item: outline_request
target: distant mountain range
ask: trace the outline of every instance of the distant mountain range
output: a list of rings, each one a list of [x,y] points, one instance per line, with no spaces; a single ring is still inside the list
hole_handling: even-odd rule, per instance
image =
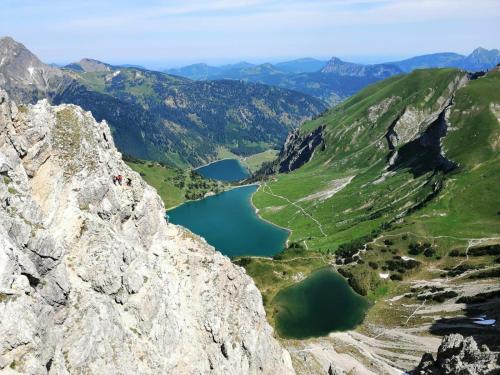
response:
[[[389,63],[397,66],[402,70],[406,72],[410,72],[416,69],[429,68],[435,68],[450,67],[459,68],[470,72],[485,71],[500,63],[500,50],[496,49],[489,50],[479,47],[474,50],[470,55],[466,56],[455,53],[440,53],[418,56],[405,60]]]
[[[352,95],[367,85],[395,74],[404,73],[397,66],[384,64],[368,65],[356,64],[342,61],[336,57],[328,61],[323,61],[310,58],[305,58],[276,64],[267,63],[256,65],[245,62],[217,67],[201,64],[196,64],[177,69],[166,70],[167,73],[196,80],[217,80],[228,79],[265,84],[298,91],[318,98],[323,100],[331,105],[335,105]]]
[[[452,66],[467,70],[484,70],[500,62],[500,51],[479,48],[467,56],[450,53],[427,55],[392,63],[367,65],[348,62],[335,58],[325,61],[308,58],[273,64],[254,65],[246,62],[218,67],[198,64],[162,73],[129,65],[115,66],[91,59],[85,59],[62,68],[45,64],[21,44],[10,38],[0,38],[0,86],[7,90],[13,100],[23,103],[31,103],[45,97],[53,103],[72,103],[92,112],[98,120],[106,119],[113,129],[116,143],[122,152],[141,158],[157,160],[176,165],[199,165],[217,158],[222,149],[245,155],[281,146],[289,132],[302,122],[323,112],[330,106],[336,105],[372,83],[419,68]]]
[[[226,78],[233,76],[237,76],[246,70],[259,69],[259,65],[254,64],[242,61],[238,63],[219,66],[213,66],[203,63],[194,64],[178,68],[168,69],[163,72],[184,77],[196,80],[202,80]],[[274,64],[267,63],[261,65],[261,67],[270,66],[277,72],[284,73],[303,73],[316,72],[320,70],[326,65],[328,61],[311,58],[303,58]]]
[[[455,53],[440,53],[418,56],[400,61],[369,65],[347,62],[335,57],[328,61],[306,58],[274,64],[268,63],[257,65],[245,62],[217,67],[204,64],[195,64],[176,69],[165,70],[167,73],[197,80],[213,80],[228,79],[262,83],[299,91],[319,98],[327,102],[331,105],[335,105],[352,95],[367,85],[394,75],[405,73],[421,68],[432,68],[453,67],[471,71],[478,71],[487,70],[500,62],[500,51],[496,49],[488,50],[481,48],[476,48],[470,55],[466,56]]]
[[[21,44],[10,38],[0,38],[0,86],[18,103],[32,103],[45,97],[54,104],[67,103],[76,104],[92,112],[97,121],[106,120],[112,128],[115,142],[121,151],[139,158],[157,160],[178,166],[189,165],[197,166],[217,158],[222,148],[240,154],[256,153],[266,149],[280,147],[289,132],[304,121],[326,110],[326,104],[318,99],[298,92],[256,83],[225,80],[208,82],[198,81],[133,67],[118,67],[91,59],[84,59],[77,63],[70,64],[62,69],[45,64]]]

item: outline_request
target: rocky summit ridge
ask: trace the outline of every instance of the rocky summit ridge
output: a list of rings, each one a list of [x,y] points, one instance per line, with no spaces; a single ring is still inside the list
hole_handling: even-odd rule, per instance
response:
[[[467,375],[496,374],[500,373],[500,357],[498,352],[490,351],[486,345],[479,346],[473,337],[469,336],[465,338],[459,334],[451,334],[444,337],[438,350],[436,359],[429,353],[424,354],[420,363],[417,368],[410,372],[411,375],[451,375],[462,374]]]
[[[179,227],[165,222],[163,204],[155,191],[123,163],[114,145],[110,130],[105,122],[97,123],[91,114],[74,105],[51,106],[46,100],[27,106],[17,106],[0,90],[0,374],[289,374],[294,373],[289,356],[273,337],[272,329],[266,321],[261,296],[250,277],[200,238]],[[130,184],[114,185],[111,177],[120,174],[130,180]]]

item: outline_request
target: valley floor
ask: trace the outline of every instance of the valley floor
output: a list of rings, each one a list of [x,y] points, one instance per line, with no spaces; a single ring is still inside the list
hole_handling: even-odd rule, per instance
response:
[[[350,374],[401,374],[417,365],[424,353],[435,353],[444,334],[455,333],[474,336],[479,344],[485,343],[493,350],[498,350],[500,330],[498,326],[482,326],[476,323],[479,316],[487,319],[499,317],[500,311],[500,285],[497,277],[486,273],[498,269],[487,255],[468,259],[455,258],[451,264],[449,259],[418,272],[403,282],[392,282],[385,295],[375,301],[362,324],[354,330],[345,332],[334,332],[325,337],[302,340],[281,340],[292,356],[294,366],[298,374],[319,374],[327,372],[331,363]],[[263,295],[269,321],[274,325],[275,309],[272,300],[278,291],[287,286],[304,279],[311,270],[329,264],[334,268],[333,258],[307,251],[298,252],[293,250],[276,260],[252,258],[250,262],[245,264],[247,271],[255,280]],[[459,270],[465,261],[477,265],[450,277],[443,268]],[[491,238],[473,242],[487,245],[493,243]],[[374,241],[374,245],[383,241],[382,237]],[[438,298],[445,292],[444,300]]]
[[[498,327],[480,327],[473,323],[469,315],[469,307],[465,304],[459,304],[453,299],[437,304],[421,302],[411,302],[402,295],[379,300],[368,314],[363,324],[354,331],[332,333],[327,337],[304,340],[283,340],[283,344],[291,353],[296,371],[301,374],[311,374],[326,373],[331,363],[351,374],[401,374],[417,365],[424,353],[435,353],[441,341],[440,334],[452,332],[467,333],[476,336],[484,335],[485,340],[489,336],[492,340],[500,334]],[[423,285],[430,285],[458,290],[462,295],[474,295],[488,291],[500,291],[500,286],[494,280],[475,282],[462,289],[457,280],[444,281],[437,279],[417,280],[406,286]],[[498,314],[500,305],[499,298],[487,302],[475,304],[474,309]],[[438,331],[435,335],[431,331]]]

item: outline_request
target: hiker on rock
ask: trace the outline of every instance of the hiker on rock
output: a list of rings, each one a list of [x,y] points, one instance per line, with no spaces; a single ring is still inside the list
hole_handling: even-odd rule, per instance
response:
[[[113,182],[116,186],[117,182],[119,185],[122,185],[122,181],[123,179],[122,175],[116,175],[118,176],[113,176]]]

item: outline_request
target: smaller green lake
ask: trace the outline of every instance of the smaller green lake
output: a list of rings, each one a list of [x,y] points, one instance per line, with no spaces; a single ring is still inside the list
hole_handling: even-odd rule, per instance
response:
[[[257,256],[272,256],[283,249],[288,235],[288,231],[273,225],[259,218],[250,201],[252,195],[257,189],[257,185],[247,185],[196,201],[187,202],[169,211],[168,214],[172,223],[184,226],[193,232],[205,238],[207,242],[213,246],[222,253],[228,256],[252,255]]]
[[[225,159],[217,161],[196,169],[196,171],[206,178],[219,180],[227,182],[232,182],[244,180],[245,178],[249,177],[249,172],[238,160],[234,159]]]
[[[370,305],[368,300],[354,292],[347,282],[341,275],[329,268],[325,268],[315,272],[303,281],[279,292],[276,296],[274,301],[278,308],[278,312],[275,318],[276,328],[280,337],[299,339],[322,336],[334,331],[342,331],[352,329],[361,323]]]

